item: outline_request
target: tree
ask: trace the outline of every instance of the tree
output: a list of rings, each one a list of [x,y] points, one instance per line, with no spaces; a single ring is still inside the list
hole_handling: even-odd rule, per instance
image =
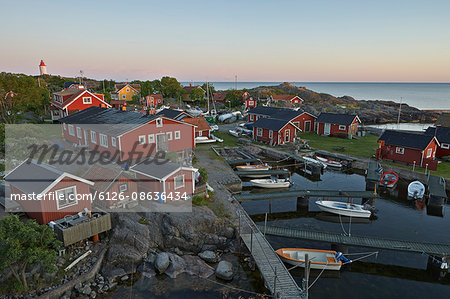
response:
[[[161,90],[164,97],[178,98],[182,95],[183,91],[183,88],[176,78],[168,77],[166,76],[161,79]]]
[[[193,88],[190,93],[189,96],[192,101],[203,101],[205,96],[205,95],[204,91],[200,88]]]
[[[208,85],[210,90],[210,94],[215,93],[216,91],[212,83],[209,83]],[[207,85],[205,82],[201,87],[202,89],[206,91],[207,89]]]
[[[16,215],[7,216],[0,222],[0,270],[9,269],[13,275],[23,287],[25,290],[28,289],[27,279],[25,274],[27,267],[39,263],[42,265],[42,269],[46,272],[50,272],[55,271],[55,264],[57,257],[56,248],[61,246],[61,242],[55,239],[55,235],[49,226],[44,225],[40,225],[34,220],[30,220],[25,223],[21,222]]]
[[[242,91],[238,90],[228,90],[227,92],[226,90],[226,95],[225,99],[229,102],[231,107],[237,107],[242,105]]]

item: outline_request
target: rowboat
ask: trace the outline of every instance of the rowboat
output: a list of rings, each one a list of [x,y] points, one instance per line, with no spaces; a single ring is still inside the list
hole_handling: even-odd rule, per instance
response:
[[[266,164],[258,164],[254,165],[240,165],[235,167],[239,170],[248,171],[268,170],[271,169],[269,168],[271,167]]]
[[[316,159],[322,163],[327,166],[333,167],[340,168],[342,167],[342,163],[337,161],[331,160],[323,157],[317,156],[316,155]]]
[[[391,188],[395,186],[399,178],[397,174],[395,172],[391,171],[390,171],[383,174],[380,179],[380,184],[388,188]]]
[[[413,200],[419,200],[423,198],[425,191],[425,186],[419,181],[412,181],[408,186],[408,199]]]
[[[229,130],[229,132],[232,136],[239,137],[241,136],[242,132],[243,131],[233,130]]]
[[[287,179],[253,179],[249,181],[251,182],[253,186],[257,187],[266,188],[285,188],[290,186],[290,181]]]
[[[307,249],[297,248],[281,248],[275,251],[279,256],[281,260],[288,264],[305,268],[305,254],[308,254],[311,269],[317,269],[336,270],[340,270],[342,265],[342,261],[337,259],[338,254],[336,251],[326,250]]]
[[[219,138],[212,134],[210,134],[211,138],[216,140],[216,141],[221,143],[222,141],[223,143],[223,139]]]
[[[303,159],[304,160],[311,164],[320,166],[324,168],[328,167],[327,166],[326,164],[322,163],[322,162],[310,157],[304,156],[306,157],[302,157]]]
[[[371,215],[371,211],[364,209],[364,206],[356,204],[340,202],[336,201],[317,201],[315,202],[321,210],[327,212],[340,215],[352,217],[356,217],[369,218]]]
[[[211,143],[216,142],[216,139],[211,139],[205,136],[200,136],[195,138],[195,142],[196,144],[207,143]]]

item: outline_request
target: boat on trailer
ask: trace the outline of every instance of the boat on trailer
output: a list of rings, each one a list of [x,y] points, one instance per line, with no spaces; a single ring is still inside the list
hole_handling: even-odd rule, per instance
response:
[[[212,143],[218,141],[215,139],[211,139],[205,136],[200,136],[195,138],[195,143],[198,144],[208,143]]]
[[[372,212],[368,210],[364,209],[364,205],[334,201],[316,201],[316,203],[322,211],[340,215],[344,216],[355,217],[370,218]]]
[[[412,181],[408,186],[408,199],[413,200],[420,200],[423,198],[425,191],[425,186],[419,181]]]
[[[381,185],[388,188],[392,188],[395,186],[398,181],[399,177],[395,172],[391,171],[384,173],[380,178],[380,185]]]
[[[301,248],[281,248],[275,251],[279,256],[282,261],[288,264],[295,266],[301,267],[305,268],[305,254],[308,254],[308,258],[310,262],[310,268],[313,269],[340,270],[342,265],[342,261],[338,257],[338,252],[330,250],[305,249]]]
[[[254,179],[250,180],[251,184],[256,187],[267,188],[271,188],[269,189],[276,188],[286,188],[290,186],[291,182],[287,179]]]
[[[322,163],[327,166],[338,168],[342,168],[342,166],[343,166],[341,162],[336,161],[325,158],[324,157],[316,156],[316,159]]]

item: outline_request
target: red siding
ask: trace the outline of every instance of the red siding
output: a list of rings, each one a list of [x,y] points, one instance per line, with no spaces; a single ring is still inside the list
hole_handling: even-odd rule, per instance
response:
[[[413,165],[414,164],[420,167],[425,168],[428,163],[428,169],[435,170],[437,169],[437,162],[438,161],[434,160],[437,145],[434,139],[427,147],[424,151],[417,149],[408,148],[404,147],[404,153],[402,154],[396,152],[396,149],[398,146],[386,144],[381,147],[381,159],[396,161],[406,163]],[[428,149],[431,149],[431,157],[427,158]],[[423,158],[421,157],[423,152]]]
[[[314,132],[315,124],[315,117],[307,113],[303,113],[292,120],[291,121],[292,123],[297,126],[301,129],[301,133],[312,132]],[[307,126],[306,122],[309,122],[309,130],[307,130],[306,126]]]
[[[95,97],[88,93],[88,91],[85,91],[73,102],[66,107],[67,110],[69,114],[86,109],[87,108],[94,106],[98,106],[105,105],[104,102],[103,102],[99,100]],[[83,97],[91,97],[92,104],[84,104],[83,101]],[[95,94],[98,97],[102,98],[103,95]]]
[[[138,182],[138,192],[156,192],[160,193],[165,191],[167,197],[171,193],[173,198],[177,197],[175,192],[180,192],[179,195],[182,196],[184,192],[188,196],[192,195],[195,184],[194,179],[194,172],[186,170],[179,170],[165,180],[165,186],[159,180],[137,173],[136,175]],[[174,178],[180,175],[185,175],[185,183],[183,187],[174,190]]]
[[[356,117],[351,126],[350,126],[345,125],[345,129],[340,129],[340,125],[341,127],[343,125],[335,124],[330,124],[330,136],[349,135],[349,130],[351,133],[350,135],[356,135],[358,130],[358,122]],[[325,123],[319,122],[321,123],[317,123],[317,129],[318,135],[325,135]],[[350,127],[350,131],[349,128],[349,126]]]
[[[272,138],[268,137],[270,136],[270,130],[266,129],[263,129],[262,136],[257,136],[257,129],[255,126],[253,129],[253,139],[259,142],[268,143],[273,145],[277,145],[282,144],[293,142],[296,136],[296,131],[295,127],[291,124],[289,123],[283,128],[278,132],[274,131],[273,130],[273,134]],[[285,142],[286,131],[289,131],[289,141]]]
[[[111,187],[107,192],[110,195],[104,194],[104,199],[115,199],[113,200],[102,200],[96,199],[98,204],[108,207],[109,207],[114,204],[119,203],[117,202],[121,199],[119,197],[119,193],[125,198],[127,198],[132,199],[133,193],[137,192],[137,190],[138,190],[136,181],[134,181],[122,175],[121,176]],[[127,183],[128,187],[128,191],[120,192],[119,189],[119,185],[123,184]]]
[[[448,156],[450,156],[450,148],[448,149],[446,149],[442,147],[442,142],[438,147],[437,145],[436,156],[436,157],[440,158]]]

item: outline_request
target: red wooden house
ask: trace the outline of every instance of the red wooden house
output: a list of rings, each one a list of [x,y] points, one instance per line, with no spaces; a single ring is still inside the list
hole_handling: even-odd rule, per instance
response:
[[[436,171],[438,163],[435,159],[436,150],[439,144],[435,136],[421,133],[415,133],[403,131],[385,130],[378,140],[379,149],[377,149],[376,156],[379,159],[395,161],[401,162],[426,168]]]
[[[176,195],[190,197],[194,193],[195,185],[195,173],[197,169],[190,167],[183,166],[178,163],[151,159],[148,159],[129,168],[136,173],[136,178],[138,182],[138,191],[146,193],[152,192],[153,193],[164,193],[168,200],[173,199]]]
[[[119,110],[125,110],[126,112],[127,102],[124,100],[111,100],[109,104],[113,107],[112,108]]]
[[[437,126],[439,127],[430,127],[426,130],[425,134],[433,136],[435,136],[439,144],[436,150],[436,157],[441,158],[446,157],[450,157],[450,127],[443,127]]]
[[[129,202],[133,197],[133,193],[137,193],[137,184],[135,176],[128,171],[123,170],[120,168],[116,167],[112,164],[108,165],[103,165],[95,164],[82,176],[95,184],[91,187],[91,194],[96,195],[93,199],[93,205],[104,207],[116,207],[123,206]]]
[[[53,94],[53,98],[50,104],[51,116],[53,121],[57,120],[70,114],[75,112],[80,111],[93,106],[100,107],[110,107],[112,106],[104,101],[104,95],[102,94],[93,93],[84,88],[84,86],[79,84],[73,84],[66,88]]]
[[[148,107],[156,107],[162,104],[163,104],[163,98],[162,94],[151,94],[143,98],[143,106]]]
[[[303,132],[313,132],[315,127],[316,117],[306,111],[287,108],[269,107],[262,106],[258,106],[248,111],[248,122],[252,122],[256,121],[261,118],[270,118],[286,120],[290,121]]]
[[[205,118],[201,116],[200,117],[190,118],[184,118],[183,121],[191,124],[195,126],[195,137],[210,137],[211,128]]]
[[[357,115],[353,115],[332,113],[322,113],[317,117],[316,124],[316,130],[318,135],[332,136],[339,137],[344,137],[351,138],[352,136],[357,134],[358,129],[358,125],[361,121]]]
[[[268,98],[271,102],[284,107],[289,107],[301,104],[304,100],[298,96],[296,95],[272,95]]]
[[[90,187],[95,183],[85,179],[57,169],[48,165],[40,164],[32,160],[26,160],[8,174],[4,179],[9,183],[11,192],[11,199],[17,201],[28,215],[39,223],[44,224],[61,219],[68,215],[73,215],[86,210],[91,211]]]
[[[97,107],[91,107],[60,119],[63,129],[63,136],[69,142],[83,146],[95,151],[102,152],[107,152],[114,160],[125,161],[151,156],[159,152],[175,152],[179,154],[180,158],[185,158],[194,146],[194,126],[179,120],[172,119],[164,116],[144,114],[128,111],[122,111]]]
[[[225,104],[226,102],[226,93],[222,91],[219,91],[215,93],[214,92],[212,97],[214,102],[219,103]]]
[[[249,98],[245,99],[245,104],[244,102],[245,110],[246,110],[254,108],[258,105],[257,104],[256,100],[253,99],[253,97],[247,97]]]
[[[279,145],[294,142],[297,134],[302,130],[288,120],[275,119],[271,118],[261,118],[252,124],[253,130],[253,139],[256,141],[270,144],[271,145]]]

